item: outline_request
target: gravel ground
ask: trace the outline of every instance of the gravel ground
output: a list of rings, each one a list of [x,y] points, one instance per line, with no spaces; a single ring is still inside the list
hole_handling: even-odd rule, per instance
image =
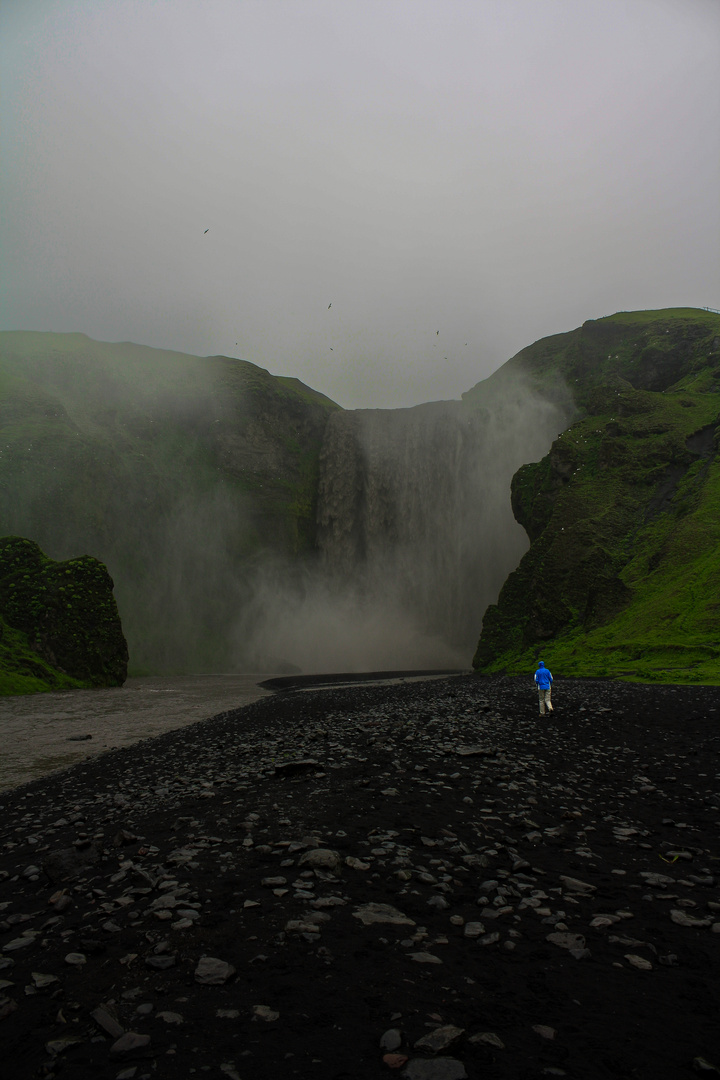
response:
[[[414,1080],[557,1077],[677,1079],[720,1069],[720,996],[717,979],[720,944],[720,694],[717,688],[676,688],[556,680],[553,716],[540,717],[530,680],[460,677],[397,686],[348,688],[280,695],[103,756],[3,794],[0,880],[0,1050],[7,1080],[47,1077],[141,1080],[209,1076],[259,1080],[293,1077],[353,1080],[395,1075]]]

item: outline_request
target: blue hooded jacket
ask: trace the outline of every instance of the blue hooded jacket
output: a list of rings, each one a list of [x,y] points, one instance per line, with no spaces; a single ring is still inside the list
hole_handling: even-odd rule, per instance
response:
[[[543,662],[541,660],[538,664],[538,668],[535,674],[534,679],[540,689],[548,689],[553,681],[551,672],[545,667]]]

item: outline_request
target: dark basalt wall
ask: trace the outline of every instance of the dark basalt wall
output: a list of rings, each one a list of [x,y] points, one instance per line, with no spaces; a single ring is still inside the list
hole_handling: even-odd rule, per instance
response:
[[[122,685],[127,675],[128,652],[113,592],[113,582],[105,566],[93,557],[85,556],[63,562],[49,560],[33,541],[13,536],[0,539],[0,692],[24,692],[73,686],[94,687]]]

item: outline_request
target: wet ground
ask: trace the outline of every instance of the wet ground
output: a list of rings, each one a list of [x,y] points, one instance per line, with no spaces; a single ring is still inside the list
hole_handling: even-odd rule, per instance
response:
[[[285,694],[90,760],[0,796],[0,1058],[7,1080],[182,1080],[204,1076],[237,1080],[368,1080],[396,1075],[408,1080],[614,1080],[675,1080],[719,1073],[720,1053],[720,697],[719,689],[555,680],[553,715],[541,719],[529,680],[460,678]]]
[[[131,678],[122,687],[0,697],[0,791],[113,749],[131,745],[136,742],[252,702],[268,695],[270,691],[259,686],[270,675],[202,675],[194,676]]]

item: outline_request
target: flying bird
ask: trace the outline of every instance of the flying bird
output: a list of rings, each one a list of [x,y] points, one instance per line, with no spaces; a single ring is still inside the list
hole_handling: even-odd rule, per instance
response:
[[[328,306],[328,311],[331,308],[332,304],[331,302]]]
[[[439,330],[436,331],[436,336],[439,336]]]
[[[209,229],[205,229],[207,230],[204,230],[204,234],[203,235],[207,234],[209,231]]]

